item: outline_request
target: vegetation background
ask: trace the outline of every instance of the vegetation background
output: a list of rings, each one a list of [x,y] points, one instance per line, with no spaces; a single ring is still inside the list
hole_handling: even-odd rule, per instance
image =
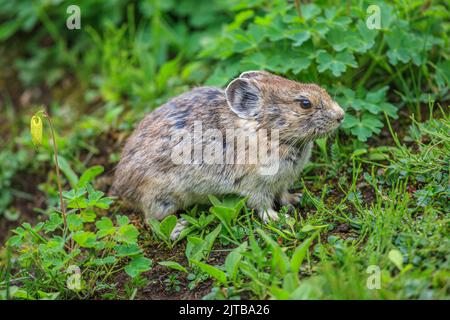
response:
[[[0,244],[0,299],[174,299],[193,298],[216,299],[449,299],[449,190],[450,132],[449,112],[450,50],[450,10],[448,1],[363,1],[213,0],[77,1],[81,15],[81,29],[67,29],[69,0],[14,1],[0,0]],[[280,212],[292,211],[292,218],[262,226],[241,198],[211,199],[211,206],[181,212],[190,224],[182,239],[174,243],[168,237],[177,220],[174,216],[145,228],[138,214],[124,210],[117,200],[106,196],[121,146],[138,121],[147,113],[174,96],[202,84],[222,86],[245,70],[264,69],[301,82],[315,82],[325,87],[346,110],[345,122],[334,136],[317,141],[312,161],[294,188],[303,192],[302,204],[297,208],[279,208]],[[62,181],[64,207],[60,202],[53,153],[54,147],[47,117],[42,116],[44,136],[41,148],[35,148],[29,131],[30,118],[42,109],[48,113],[54,126]],[[381,17],[381,29],[367,29],[366,21],[372,13],[368,6],[377,4]]]

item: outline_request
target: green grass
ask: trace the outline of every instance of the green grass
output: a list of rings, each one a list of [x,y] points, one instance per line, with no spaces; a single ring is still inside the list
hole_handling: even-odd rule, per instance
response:
[[[449,221],[449,185],[450,122],[447,114],[443,113],[441,118],[433,118],[423,123],[414,122],[410,130],[420,142],[405,146],[395,137],[398,146],[386,150],[389,160],[367,162],[362,156],[348,155],[348,161],[336,160],[338,171],[351,173],[348,183],[340,184],[332,170],[312,169],[303,181],[319,170],[321,174],[302,186],[304,193],[303,205],[292,213],[292,217],[265,225],[260,222],[253,212],[243,207],[245,200],[229,197],[222,201],[213,197],[210,212],[196,209],[183,216],[191,223],[179,241],[171,242],[169,236],[177,220],[172,215],[161,222],[152,222],[153,240],[144,234],[139,245],[144,248],[159,243],[176,252],[171,260],[152,256],[152,262],[143,261],[142,253],[136,245],[137,230],[119,221],[119,228],[114,226],[109,218],[96,218],[98,211],[89,208],[108,209],[111,203],[111,199],[94,196],[95,191],[87,183],[101,171],[92,169],[74,181],[74,191],[64,193],[69,208],[83,208],[78,212],[69,212],[67,226],[63,226],[60,211],[51,212],[49,221],[32,228],[28,223],[18,230],[8,243],[15,252],[20,253],[18,263],[2,271],[3,297],[27,298],[76,297],[93,297],[114,287],[107,280],[111,274],[125,270],[131,277],[125,289],[126,295],[136,295],[137,289],[147,284],[144,273],[156,263],[171,271],[165,275],[164,285],[167,292],[181,292],[179,276],[186,275],[193,289],[209,278],[214,281],[212,291],[204,298],[211,299],[233,298],[321,299],[447,299],[449,291],[448,275]],[[65,277],[54,273],[73,264],[86,268],[81,276],[87,288],[74,292],[64,287]],[[92,233],[87,225],[96,220],[97,233]],[[211,255],[222,257],[222,263],[210,263]],[[128,256],[132,258],[125,268],[120,260]],[[376,288],[369,288],[367,282],[381,284]],[[85,194],[85,184],[89,190],[89,198]],[[60,227],[64,238],[58,237]],[[5,288],[7,280],[12,284]]]

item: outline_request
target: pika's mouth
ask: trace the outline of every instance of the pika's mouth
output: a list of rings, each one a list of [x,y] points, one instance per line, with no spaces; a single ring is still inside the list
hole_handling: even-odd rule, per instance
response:
[[[320,127],[315,128],[314,131],[313,136],[315,137],[312,139],[318,139],[323,138],[332,134],[336,131],[342,122],[342,120],[338,121],[331,121],[325,125]]]
[[[288,132],[285,137],[289,141],[297,140],[299,144],[303,144],[306,142],[313,141],[317,139],[323,138],[327,136],[332,135],[341,124],[343,120],[328,119],[320,118],[322,119],[310,121],[308,124],[304,123],[300,126],[294,131]]]

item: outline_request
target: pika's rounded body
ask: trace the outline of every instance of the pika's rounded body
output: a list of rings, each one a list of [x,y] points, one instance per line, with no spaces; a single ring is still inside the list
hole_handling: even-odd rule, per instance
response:
[[[130,205],[142,211],[146,218],[155,218],[159,220],[182,209],[198,203],[206,202],[208,195],[219,195],[236,194],[248,198],[247,205],[257,211],[264,221],[278,218],[277,213],[272,209],[275,202],[283,204],[293,204],[298,201],[298,194],[290,194],[288,190],[299,176],[310,156],[313,140],[334,130],[343,120],[344,112],[329,96],[325,90],[314,84],[302,84],[262,71],[252,71],[244,73],[230,83],[225,90],[211,87],[197,88],[172,99],[149,114],[144,118],[127,141],[115,173],[113,192]],[[262,153],[254,154],[267,147],[265,161],[261,161]]]

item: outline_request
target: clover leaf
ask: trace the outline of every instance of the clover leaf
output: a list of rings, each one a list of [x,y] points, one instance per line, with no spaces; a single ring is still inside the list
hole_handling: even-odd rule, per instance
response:
[[[377,116],[369,113],[364,113],[361,117],[357,117],[350,114],[346,115],[344,122],[342,126],[345,129],[350,129],[351,133],[357,137],[359,141],[365,142],[374,132],[378,134],[383,126],[383,123],[379,120]]]
[[[320,50],[317,57],[318,67],[318,72],[323,72],[327,70],[330,70],[334,76],[338,77],[344,72],[345,72],[348,66],[357,67],[355,59],[352,53],[345,51],[337,53],[334,57],[328,53],[324,50]]]

